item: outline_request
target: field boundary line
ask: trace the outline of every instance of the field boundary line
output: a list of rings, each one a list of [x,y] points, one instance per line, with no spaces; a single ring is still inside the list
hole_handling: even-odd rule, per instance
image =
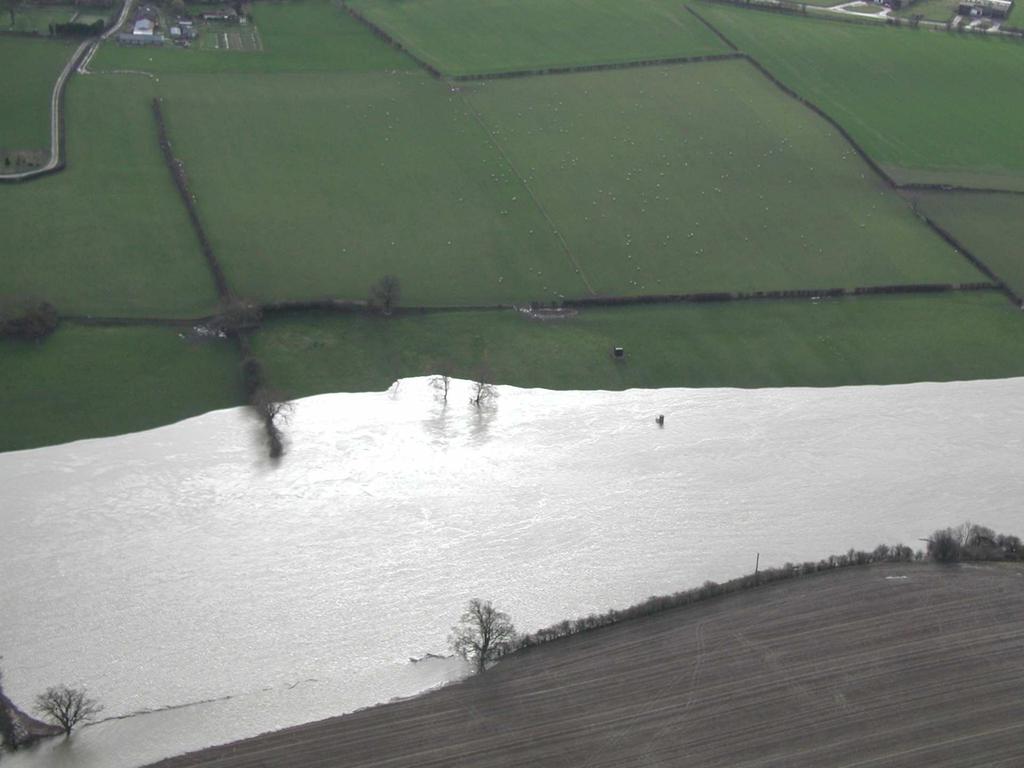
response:
[[[86,326],[105,327],[127,327],[136,326],[159,327],[189,327],[208,324],[217,320],[218,315],[211,315],[199,318],[173,318],[140,316],[140,317],[103,316],[95,315],[72,315],[60,315],[60,321]]]
[[[714,292],[683,294],[645,294],[620,296],[608,295],[562,300],[559,305],[568,308],[627,306],[659,304],[685,303],[702,304],[741,301],[781,301],[804,300],[816,301],[830,299],[890,295],[935,294],[942,293],[1004,291],[1004,287],[996,283],[977,282],[957,284],[900,284],[843,288],[797,289],[743,292]]]
[[[155,97],[152,101],[152,109],[157,128],[158,143],[175,186],[184,205],[193,229],[198,239],[204,257],[210,269],[219,296],[223,299],[230,299],[231,291],[222,268],[213,250],[199,216],[194,195],[190,189],[183,162],[175,157],[169,139],[159,99]]]
[[[558,308],[607,307],[652,304],[687,303],[717,303],[733,301],[788,301],[805,299],[814,300],[871,296],[1001,291],[1000,286],[992,282],[973,282],[969,283],[900,284],[838,288],[784,289],[768,291],[691,293],[679,294],[597,295],[589,297],[567,298],[554,302],[533,301],[522,303],[421,305],[407,305],[395,307],[394,314],[437,314],[482,311],[518,311],[530,308]],[[259,309],[266,314],[319,311],[353,314],[372,313],[374,309],[364,300],[349,300],[333,298],[322,298],[311,300],[294,300],[262,303]]]
[[[911,192],[920,191],[953,194],[959,193],[972,194],[1024,195],[1024,190],[961,186],[952,184],[913,182],[897,184],[896,189]]]
[[[727,45],[733,51],[739,52],[741,50],[727,36],[713,25],[690,6],[688,4],[684,6],[688,12],[701,22],[706,27]]]
[[[366,27],[378,38],[405,54],[419,66],[437,79],[442,79],[443,75],[437,68],[427,62],[374,22],[365,17],[361,12],[351,7],[345,0],[341,0],[339,6],[355,19]]]
[[[574,268],[588,290],[593,295],[597,294],[587,277],[583,269],[574,256],[566,240],[548,212],[536,195],[524,177],[518,170],[510,158],[484,121],[482,117],[469,98],[460,90],[458,90],[463,102],[470,111],[492,145],[498,152],[510,169],[526,190],[534,204],[552,229],[562,247],[564,253],[570,263]]]
[[[490,73],[450,75],[446,79],[455,82],[466,82],[571,74],[648,67],[693,64],[745,58],[743,54],[734,50],[733,52],[689,56],[631,60],[627,61],[551,67],[505,71]]]
[[[1024,308],[1024,300],[981,259],[956,238],[947,230],[922,211],[916,210],[915,212],[919,219],[949,245],[957,251],[980,271],[995,282],[1001,291],[1019,308]]]
[[[549,303],[539,302],[483,304],[413,305],[395,307],[393,312],[396,316],[413,315],[455,314],[469,312],[523,312],[533,309],[557,309],[610,308],[662,304],[702,304],[741,301],[817,301],[829,299],[871,297],[890,295],[932,295],[939,294],[1002,291],[995,283],[979,282],[960,284],[912,284],[822,289],[798,289],[770,291],[676,294],[608,295],[565,299]],[[140,326],[188,327],[216,324],[224,316],[217,314],[189,317],[129,316],[78,314],[60,314],[60,321],[86,326],[105,327]],[[322,298],[311,300],[291,300],[258,304],[258,309],[265,316],[312,312],[360,315],[377,314],[368,301]]]
[[[799,94],[774,75],[752,55],[744,52],[744,58],[781,91],[804,106],[835,129],[839,134],[885,185],[897,192],[902,188],[867,152],[841,124],[815,103]],[[953,248],[984,274],[995,282],[1010,301],[1019,308],[1024,308],[1024,301],[990,268],[983,261],[945,230],[928,217],[918,212],[919,219],[944,241]],[[728,39],[688,4],[687,9],[711,29],[717,32],[724,41]]]

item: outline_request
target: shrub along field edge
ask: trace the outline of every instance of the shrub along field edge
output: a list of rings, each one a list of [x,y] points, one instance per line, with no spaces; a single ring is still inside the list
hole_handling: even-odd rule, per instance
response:
[[[612,609],[604,613],[563,621],[521,636],[504,651],[506,655],[579,634],[631,620],[690,605],[737,592],[812,575],[831,572],[841,568],[887,563],[919,564],[926,561],[950,563],[963,561],[1020,562],[1024,557],[1020,538],[1012,535],[999,535],[984,527],[966,523],[959,527],[937,530],[929,540],[927,553],[902,544],[892,545],[880,544],[871,552],[851,549],[845,554],[829,556],[820,560],[768,568],[721,583],[707,581],[702,586],[665,595],[654,596],[623,609]]]

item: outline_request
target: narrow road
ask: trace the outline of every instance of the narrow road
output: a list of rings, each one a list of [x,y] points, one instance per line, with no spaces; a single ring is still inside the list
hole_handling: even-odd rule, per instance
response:
[[[126,0],[118,21],[99,37],[87,39],[76,48],[56,80],[51,96],[50,109],[50,154],[46,164],[41,167],[27,171],[11,173],[0,173],[0,181],[21,181],[51,173],[62,164],[62,136],[61,101],[66,84],[71,75],[76,71],[84,74],[88,73],[87,67],[99,45],[117,31],[125,21],[135,0]]]

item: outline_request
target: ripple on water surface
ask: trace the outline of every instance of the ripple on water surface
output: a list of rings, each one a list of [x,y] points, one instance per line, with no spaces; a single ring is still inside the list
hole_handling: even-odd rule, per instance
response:
[[[4,761],[4,765],[119,768],[414,693],[463,673],[451,660],[411,664],[408,658],[445,651],[447,631],[470,596],[490,597],[527,629],[751,570],[757,551],[765,565],[899,541],[912,544],[935,528],[971,519],[1019,534],[1024,379],[830,389],[554,391],[502,388],[493,406],[480,412],[468,405],[468,384],[454,381],[447,407],[436,401],[427,379],[410,379],[383,393],[324,395],[298,401],[289,426],[290,453],[277,468],[260,458],[257,429],[243,410],[220,411],[153,431],[0,455],[1,510],[0,585],[5,617],[0,630],[7,693],[22,703],[55,682],[85,683],[113,717],[156,710],[86,728],[68,744],[59,741]]]

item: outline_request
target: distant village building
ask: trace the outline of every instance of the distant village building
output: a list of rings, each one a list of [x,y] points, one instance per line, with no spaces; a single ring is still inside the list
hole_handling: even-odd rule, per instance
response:
[[[155,24],[153,20],[146,18],[142,18],[135,21],[132,33],[133,36],[153,36],[155,33]]]
[[[117,42],[122,45],[145,46],[160,46],[164,44],[165,40],[164,36],[159,34],[141,35],[137,35],[133,33],[119,33],[116,38]]]
[[[983,16],[1001,19],[1008,16],[1013,6],[1013,0],[961,0],[958,6],[957,13],[963,16],[968,16],[979,17]]]

